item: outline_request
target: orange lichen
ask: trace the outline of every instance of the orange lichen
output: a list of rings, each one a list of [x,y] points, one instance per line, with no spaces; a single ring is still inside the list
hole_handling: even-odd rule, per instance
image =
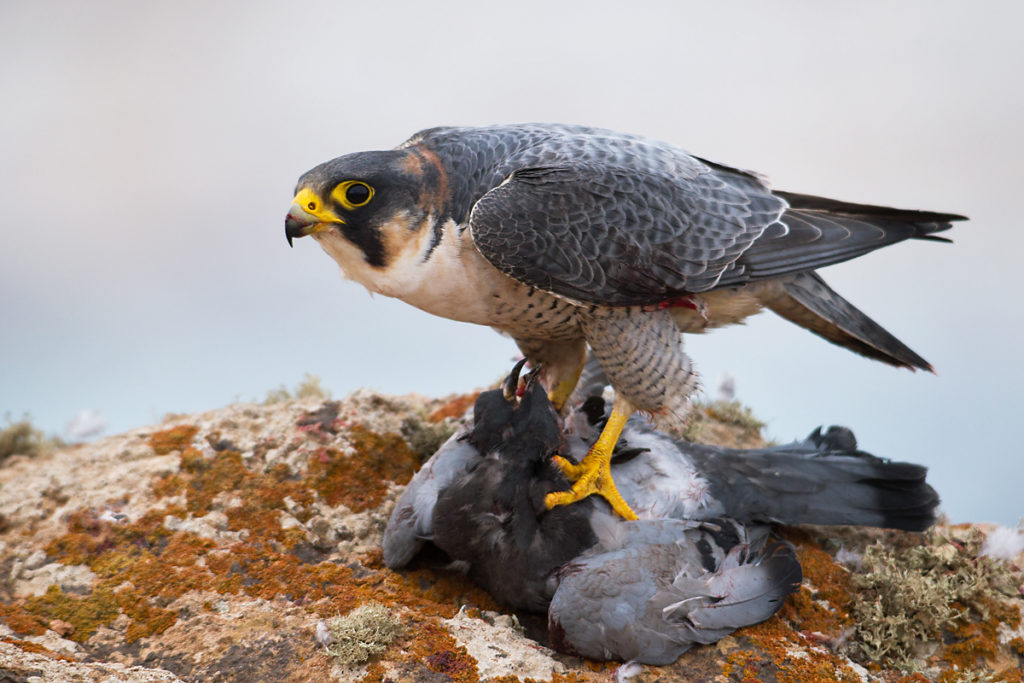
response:
[[[232,530],[245,530],[263,536],[270,536],[292,548],[299,539],[294,533],[285,533],[280,526],[280,511],[286,507],[285,498],[290,499],[295,508],[293,512],[301,522],[311,515],[307,507],[313,500],[313,494],[303,482],[292,480],[288,466],[281,464],[264,473],[253,472],[244,464],[240,452],[227,450],[219,452],[210,458],[205,458],[197,451],[188,448],[181,456],[182,471],[190,476],[184,486],[186,494],[188,511],[197,516],[205,515],[210,511],[217,495],[225,493],[236,494],[242,505],[227,508],[228,528]]]
[[[474,404],[479,394],[479,392],[462,395],[449,400],[433,411],[427,418],[429,422],[436,423],[440,422],[448,418],[458,418],[462,416],[470,406]]]
[[[830,555],[817,547],[802,545],[797,548],[797,555],[803,569],[805,584],[795,593],[788,598],[780,614],[797,630],[823,634],[830,637],[837,637],[843,629],[849,627],[853,622],[848,610],[852,600],[849,571],[834,561]],[[826,601],[828,607],[822,605],[820,601]]]
[[[309,472],[306,483],[321,495],[328,505],[344,504],[355,513],[379,506],[387,492],[387,481],[404,484],[409,481],[419,464],[419,458],[402,437],[395,434],[378,434],[358,425],[353,425],[349,433],[349,439],[355,453],[351,455],[346,455],[334,449],[322,448],[309,460]]]
[[[801,586],[797,592],[789,596],[779,614],[800,631],[823,634],[832,637],[838,636],[843,627],[841,620],[837,618],[835,614],[817,602],[812,591],[805,586]]]
[[[844,683],[859,683],[861,679],[845,660],[826,650],[807,641],[777,616],[759,624],[736,632],[735,636],[745,636],[757,647],[754,652],[734,652],[726,658],[727,674],[740,673],[744,682],[761,680],[760,670],[767,664],[778,683],[807,683],[815,681],[840,681]]]
[[[393,642],[385,652],[385,656],[393,665],[408,669],[410,680],[436,678],[435,674],[440,674],[453,683],[475,683],[479,681],[476,661],[454,638],[443,625],[433,619],[417,617],[404,634]],[[387,680],[384,667],[378,661],[370,663],[360,683],[382,683]]]
[[[572,672],[565,674],[554,672],[550,680],[550,683],[586,683],[587,679],[579,674]],[[527,683],[529,683],[529,678]]]
[[[754,652],[747,650],[738,650],[727,655],[722,667],[722,672],[724,676],[732,678],[738,676],[741,683],[760,683],[761,679],[759,672],[762,661]]]
[[[179,474],[175,473],[160,477],[152,484],[151,489],[154,496],[158,499],[175,495],[183,492],[184,488],[184,478]]]
[[[996,671],[994,675],[994,679],[1003,683],[1021,683],[1024,679],[1024,670],[1014,667],[1008,667],[1003,669]]]
[[[912,673],[898,678],[892,683],[930,683],[929,679],[922,674],[917,672]]]
[[[44,646],[30,641],[26,641],[8,636],[2,636],[0,641],[13,645],[18,648],[27,653],[42,655],[54,660],[73,662],[77,660],[66,655],[52,651]]]
[[[175,612],[150,605],[148,600],[140,595],[133,589],[126,588],[118,591],[115,595],[118,605],[124,613],[134,620],[127,628],[125,634],[125,642],[130,643],[144,636],[161,633],[174,624],[178,618]]]
[[[487,592],[466,581],[460,575],[453,573],[443,573],[439,574],[425,570],[407,572],[406,579],[411,587],[414,582],[419,585],[430,585],[422,593],[424,598],[438,605],[448,607],[441,613],[447,618],[451,618],[463,605],[470,605],[483,610],[500,611],[501,607]]]
[[[181,451],[188,447],[199,431],[199,427],[190,425],[179,425],[167,430],[159,431],[151,435],[148,443],[157,455],[165,455],[175,451]]]
[[[488,678],[486,683],[587,683],[591,680],[584,675],[573,672],[566,673],[552,672],[550,678],[541,679],[527,678],[523,679],[515,675],[511,674],[495,677]],[[618,664],[616,661],[609,669],[617,668]]]
[[[182,470],[193,475],[186,487],[187,501],[187,510],[197,516],[203,516],[210,511],[213,499],[219,493],[237,490],[251,472],[242,464],[240,454],[234,451],[219,452],[209,459],[204,458],[200,452],[194,449],[188,449],[182,454],[181,461]]]
[[[999,656],[1000,646],[998,635],[1000,625],[1004,624],[1012,629],[1020,625],[1020,614],[1015,606],[1000,603],[993,599],[985,598],[983,607],[989,618],[976,620],[963,617],[957,619],[947,628],[952,641],[946,645],[943,656],[943,660],[961,669],[971,669],[993,665]],[[965,615],[969,613],[966,607],[958,603],[954,603],[953,607]]]
[[[831,555],[819,548],[806,545],[798,547],[797,555],[805,578],[815,589],[815,598],[827,601],[844,615],[847,620],[843,623],[849,624],[849,616],[846,611],[852,601],[850,573],[846,568],[835,562]]]
[[[306,531],[300,526],[282,529],[286,513],[304,523],[317,511],[316,503],[343,504],[357,512],[380,504],[388,490],[387,480],[405,483],[419,464],[419,457],[399,435],[378,434],[358,425],[345,433],[353,452],[317,451],[305,476],[298,476],[282,463],[263,471],[261,457],[246,459],[229,448],[204,452],[189,445],[200,434],[193,428],[175,428],[154,436],[151,445],[162,452],[180,451],[180,472],[153,478],[149,490],[158,498],[183,496],[182,504],[155,506],[133,521],[110,522],[97,509],[82,509],[68,516],[66,532],[51,541],[45,550],[59,562],[86,565],[98,576],[88,596],[67,595],[56,586],[24,603],[0,604],[0,618],[19,633],[40,633],[53,618],[72,624],[71,637],[81,642],[89,639],[99,626],[117,623],[125,643],[160,635],[180,618],[168,605],[186,593],[206,591],[292,601],[319,617],[329,618],[374,600],[413,615],[408,634],[390,647],[388,656],[426,675],[443,674],[456,681],[477,681],[476,663],[440,623],[466,604],[482,609],[499,609],[491,597],[458,575],[421,569],[398,574],[384,567],[379,549],[344,561],[317,561],[321,551],[306,543]],[[220,511],[234,539],[220,542],[181,528],[186,521]],[[370,664],[367,680],[382,680],[383,669]]]
[[[24,609],[22,605],[16,604],[0,604],[0,619],[15,632],[28,635],[42,635],[46,630],[47,620]]]
[[[360,683],[382,683],[386,672],[380,661],[374,661],[367,664],[366,673],[362,679],[360,679]]]
[[[119,611],[115,596],[109,588],[94,589],[90,595],[83,597],[66,594],[56,585],[51,585],[44,595],[31,597],[26,600],[26,610],[49,620],[58,619],[69,623],[75,628],[70,635],[71,639],[81,642],[87,640],[98,627],[112,622],[117,616]]]
[[[1009,644],[1012,650],[1020,657],[1024,657],[1024,638],[1018,637],[1010,639]]]
[[[756,647],[732,652],[726,656],[723,671],[724,675],[736,677],[744,683],[764,680],[763,671],[770,671],[778,683],[796,683],[812,681],[842,681],[851,683],[860,679],[843,658],[822,647],[822,643],[836,638],[851,622],[847,609],[852,600],[849,590],[849,572],[837,563],[812,540],[806,532],[795,529],[786,529],[784,534],[795,544],[807,585],[802,585],[798,592],[790,596],[778,614],[765,622],[737,631],[733,636],[747,638]],[[832,609],[822,606],[818,600],[826,601]]]
[[[454,638],[442,625],[428,620],[417,626],[414,636],[405,645],[408,654],[416,659],[425,663],[430,670],[447,676],[456,683],[471,683],[479,681],[476,661]]]
[[[946,645],[943,659],[963,668],[974,668],[981,665],[987,660],[993,659],[997,656],[998,648],[998,642],[995,638],[994,630],[985,622],[963,623],[957,624],[950,630],[957,641]]]

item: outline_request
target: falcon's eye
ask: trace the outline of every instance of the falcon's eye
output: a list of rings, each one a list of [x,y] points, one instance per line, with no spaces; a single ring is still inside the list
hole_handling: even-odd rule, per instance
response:
[[[372,197],[374,192],[372,187],[361,181],[355,181],[349,180],[341,183],[336,187],[332,194],[337,201],[346,209],[353,209],[366,205]]]
[[[368,201],[370,194],[370,188],[364,184],[354,184],[346,190],[346,199],[355,206],[361,205]]]

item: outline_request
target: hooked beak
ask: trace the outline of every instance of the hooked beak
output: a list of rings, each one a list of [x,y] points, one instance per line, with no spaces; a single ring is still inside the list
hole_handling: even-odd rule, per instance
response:
[[[317,222],[316,218],[307,213],[300,207],[294,203],[286,216],[285,227],[286,238],[290,247],[294,246],[292,242],[293,238],[298,238],[303,237],[311,233],[313,227]]]
[[[344,224],[345,221],[324,205],[315,192],[309,188],[302,188],[296,194],[285,221],[285,231],[288,244],[292,247],[292,240],[329,229],[335,224]]]

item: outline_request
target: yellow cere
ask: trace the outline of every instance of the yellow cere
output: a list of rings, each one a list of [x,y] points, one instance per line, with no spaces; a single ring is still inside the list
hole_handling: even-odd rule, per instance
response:
[[[343,223],[345,222],[333,213],[323,202],[317,194],[308,188],[302,188],[295,196],[293,200],[293,204],[298,206],[304,212],[315,218],[320,222],[335,223]]]
[[[347,180],[338,184],[332,192],[332,198],[345,209],[350,210],[364,206],[369,203],[374,194],[373,188],[365,182],[353,180]],[[349,189],[355,186],[363,186],[368,192],[366,198],[358,203],[354,203],[348,199],[347,194]]]

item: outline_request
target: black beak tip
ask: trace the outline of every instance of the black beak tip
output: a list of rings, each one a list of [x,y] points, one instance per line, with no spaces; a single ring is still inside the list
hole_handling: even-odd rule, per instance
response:
[[[290,214],[286,217],[285,226],[285,232],[287,241],[290,247],[293,247],[293,238],[303,236],[305,225]]]

